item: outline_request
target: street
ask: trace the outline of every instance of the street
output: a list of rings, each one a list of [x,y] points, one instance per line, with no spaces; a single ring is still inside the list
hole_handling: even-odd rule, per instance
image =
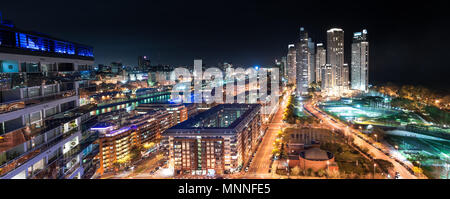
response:
[[[251,165],[250,166],[249,170],[246,174],[247,177],[252,178],[256,177],[257,178],[263,178],[267,177],[270,178],[271,174],[269,172],[270,166],[272,162],[271,159],[273,147],[273,144],[277,136],[277,132],[281,130],[283,123],[282,121],[284,110],[287,104],[287,100],[292,92],[288,91],[286,95],[283,96],[283,101],[277,111],[272,120],[268,125],[268,129],[258,149]]]

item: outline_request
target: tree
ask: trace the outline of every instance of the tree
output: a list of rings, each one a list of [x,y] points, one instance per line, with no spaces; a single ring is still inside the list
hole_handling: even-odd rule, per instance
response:
[[[306,174],[308,176],[314,176],[314,172],[313,172],[312,168],[308,168]]]
[[[326,175],[326,171],[324,169],[320,169],[317,171],[317,175],[318,177],[322,177]]]
[[[413,167],[413,172],[416,174],[421,175],[423,172],[424,171],[420,168],[416,166]]]
[[[130,152],[130,157],[132,162],[134,162],[140,159],[141,159],[142,155],[141,150],[142,152],[142,147],[140,146],[135,145],[131,147]]]
[[[117,161],[114,161],[112,164],[112,168],[114,172],[117,172],[119,169],[121,164]]]
[[[326,176],[329,178],[340,178],[340,174],[338,170],[327,170],[326,172]]]
[[[294,175],[300,175],[301,170],[300,169],[298,166],[296,166],[291,170],[291,174]]]

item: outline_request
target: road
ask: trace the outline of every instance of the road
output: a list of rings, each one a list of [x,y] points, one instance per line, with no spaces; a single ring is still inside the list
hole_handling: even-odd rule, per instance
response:
[[[157,167],[158,167],[161,162],[163,158],[162,154],[160,152],[156,152],[152,154],[151,154],[149,158],[144,159],[136,166],[134,171],[128,170],[130,171],[124,171],[115,175],[105,175],[100,178],[104,179],[123,179],[144,178],[149,178],[159,177],[156,175],[150,175],[149,173]]]
[[[333,121],[328,115],[323,115],[309,102],[304,105],[304,108],[324,122],[321,125],[326,125],[330,127],[335,129],[339,129],[354,139],[355,144],[362,146],[368,149],[371,154],[377,159],[381,159],[389,161],[394,165],[394,170],[400,173],[401,178],[408,179],[417,179],[417,177],[413,175],[404,167],[397,162],[392,158],[383,153],[373,146],[364,140],[357,136],[358,130],[352,128],[341,122],[337,120]]]
[[[245,175],[246,177],[251,178],[266,178],[266,177],[270,178],[272,176],[269,172],[270,166],[272,162],[270,158],[272,157],[273,144],[276,138],[277,134],[281,129],[283,124],[282,119],[285,108],[287,104],[287,99],[289,98],[291,91],[288,91],[286,95],[283,96],[283,101],[274,116],[272,120],[268,125],[268,129],[262,141],[250,166],[249,171]]]

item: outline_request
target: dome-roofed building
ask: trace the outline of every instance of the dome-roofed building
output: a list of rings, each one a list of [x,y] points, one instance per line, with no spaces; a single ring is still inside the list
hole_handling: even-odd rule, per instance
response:
[[[333,156],[331,153],[320,149],[321,148],[316,148],[314,147],[300,153],[300,156],[302,156],[302,158],[309,160],[320,161],[325,160],[329,160],[334,157]]]
[[[334,156],[331,152],[325,151],[317,147],[313,147],[301,152],[300,151],[299,157],[298,166],[302,169],[306,170],[310,168],[314,171],[317,171],[321,169],[337,169],[337,165],[334,161]]]

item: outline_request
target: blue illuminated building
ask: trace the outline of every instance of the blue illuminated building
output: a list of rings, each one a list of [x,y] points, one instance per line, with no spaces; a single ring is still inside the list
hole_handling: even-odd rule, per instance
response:
[[[25,31],[4,24],[0,24],[0,48],[0,52],[9,51],[13,51],[17,52],[20,51],[23,53],[34,55],[39,55],[41,54],[46,56],[65,57],[72,58],[76,57],[78,58],[93,59],[93,48],[90,46],[79,44],[72,42],[66,41],[48,36],[40,33]]]

